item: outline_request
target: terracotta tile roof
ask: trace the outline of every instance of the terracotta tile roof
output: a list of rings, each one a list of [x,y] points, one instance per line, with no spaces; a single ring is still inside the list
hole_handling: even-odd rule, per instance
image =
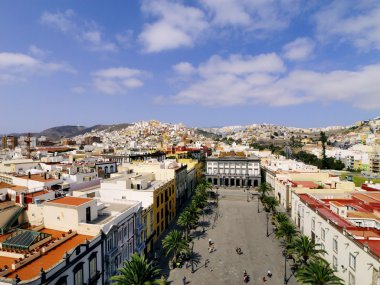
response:
[[[362,230],[356,229],[354,230],[347,230],[350,234],[356,237],[373,238],[380,238],[380,234],[374,231],[364,229]]]
[[[84,204],[93,200],[94,199],[89,198],[73,197],[66,196],[68,197],[64,197],[49,201],[48,203],[59,204],[63,205],[78,206]]]
[[[66,252],[71,250],[75,248],[79,244],[84,243],[86,239],[90,240],[94,237],[83,235],[76,235],[62,244],[51,250],[42,256],[38,258],[32,262],[26,265],[6,276],[8,278],[14,278],[17,273],[22,280],[28,280],[40,275],[40,269],[48,270],[60,261],[63,257]]]
[[[10,187],[11,190],[18,191],[22,191],[20,192],[27,190],[28,188],[24,186],[14,186]]]
[[[379,219],[375,214],[368,212],[351,211],[348,211],[347,214],[348,217],[351,218],[358,218],[375,219]]]
[[[293,184],[293,188],[295,185],[296,187],[301,186],[307,188],[314,189],[318,188],[319,185],[315,183],[312,181],[291,181],[291,180],[289,181]]]
[[[347,206],[337,201],[330,201],[329,203],[337,207],[344,207]]]
[[[42,191],[37,191],[32,193],[28,193],[24,196],[29,197],[36,197],[49,193],[49,191],[45,190],[40,190]]]
[[[366,193],[361,193],[353,194],[352,197],[356,199],[360,200],[367,204],[378,203],[380,203],[380,193],[368,192]]]

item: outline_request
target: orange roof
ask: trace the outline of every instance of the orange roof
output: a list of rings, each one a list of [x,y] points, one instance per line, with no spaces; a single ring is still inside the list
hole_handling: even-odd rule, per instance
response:
[[[9,184],[4,182],[0,182],[0,189],[13,187],[14,185]]]
[[[18,178],[27,179],[33,180],[41,182],[51,181],[58,180],[55,178],[48,178],[47,176],[46,180],[43,175],[41,178],[40,174],[34,174],[30,176],[30,179],[28,175],[20,176],[18,176]]]
[[[348,217],[351,218],[358,218],[375,219],[379,219],[375,214],[368,212],[352,211],[348,211],[347,214]]]
[[[40,190],[42,191],[38,191],[26,194],[26,197],[35,197],[49,193],[49,191],[45,190]]]
[[[23,191],[29,189],[27,187],[23,186],[14,186],[10,187],[11,190],[18,191]]]
[[[367,204],[374,203],[380,203],[380,193],[368,192],[366,193],[357,193],[352,195],[352,197],[360,200]]]
[[[66,196],[68,197],[64,197],[49,201],[48,203],[60,204],[64,205],[77,206],[84,204],[93,200],[94,199],[89,198],[73,197]]]
[[[337,207],[345,207],[345,205],[337,201],[330,201],[329,203]]]
[[[374,238],[380,238],[380,235],[377,233],[373,231],[364,229],[362,230],[347,230],[349,233],[356,237],[360,237],[369,238],[369,237]]]
[[[94,237],[83,235],[76,235],[62,244],[51,250],[47,252],[47,253],[28,264],[13,272],[5,278],[14,278],[17,273],[21,280],[28,280],[40,275],[40,269],[48,270],[59,262],[63,257],[66,252],[71,250],[80,244],[85,242],[86,239],[90,240]]]

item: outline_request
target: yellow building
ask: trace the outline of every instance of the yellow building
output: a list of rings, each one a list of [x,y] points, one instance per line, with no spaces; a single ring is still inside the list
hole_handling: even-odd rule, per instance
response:
[[[176,214],[176,198],[175,185],[175,181],[176,180],[172,179],[167,182],[155,190],[153,195],[154,201],[153,206],[154,228],[155,233],[154,240],[155,242],[157,239],[168,226],[171,221],[172,221]]]
[[[144,251],[145,254],[149,253],[153,248],[153,239],[155,235],[154,228],[154,219],[153,204],[148,207],[142,209],[142,223],[144,227],[142,231],[142,240],[145,241],[145,246],[146,244]]]

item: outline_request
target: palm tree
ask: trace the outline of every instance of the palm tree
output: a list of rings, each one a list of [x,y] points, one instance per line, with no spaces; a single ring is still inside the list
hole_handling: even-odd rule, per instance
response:
[[[287,243],[288,244],[289,244],[297,233],[296,227],[290,222],[287,222],[280,224],[275,233],[276,237],[279,238],[284,238]]]
[[[326,253],[326,251],[320,248],[320,244],[316,244],[308,237],[304,235],[301,235],[292,240],[292,242],[288,245],[287,250],[288,248],[288,253],[294,255],[305,265],[309,260],[310,259],[317,256],[318,254],[322,254]]]
[[[334,270],[330,268],[329,264],[325,260],[321,259],[312,259],[307,265],[302,267],[298,269],[296,273],[296,280],[302,284],[323,285],[342,285],[344,284],[342,279],[334,275]]]
[[[258,191],[261,197],[264,197],[268,195],[272,190],[270,186],[265,182],[263,184],[262,182],[258,189],[257,191]]]
[[[194,200],[193,199],[191,203],[187,208],[187,210],[192,213],[192,214],[195,218],[197,221],[200,216],[201,212],[201,211],[197,205],[196,201]]]
[[[186,241],[182,237],[182,233],[177,230],[173,230],[163,239],[162,244],[163,246],[166,251],[166,255],[168,255],[173,252],[173,258],[174,262],[177,262],[177,257],[179,253],[184,251],[188,249],[188,245]]]
[[[277,227],[281,224],[287,222],[289,222],[289,218],[287,214],[283,213],[279,212],[281,213],[277,213],[274,215],[273,216],[274,221]]]
[[[177,224],[182,227],[186,229],[185,230],[186,241],[188,241],[188,235],[191,227],[196,224],[197,220],[197,216],[196,218],[188,209],[185,209],[179,216],[178,221],[177,219]]]
[[[198,193],[194,196],[193,200],[195,204],[198,208],[202,208],[206,206],[207,201],[207,197],[206,195],[208,194],[198,194]]]
[[[278,200],[275,197],[271,196],[264,196],[262,200],[262,202],[264,206],[266,212],[272,212],[272,213],[276,211],[276,208],[279,204]]]
[[[160,273],[160,269],[153,265],[152,262],[148,262],[144,255],[140,256],[135,252],[132,256],[130,261],[125,261],[123,267],[118,270],[120,274],[115,276],[112,276],[111,279],[115,285],[147,285],[160,284],[160,278],[159,280]]]

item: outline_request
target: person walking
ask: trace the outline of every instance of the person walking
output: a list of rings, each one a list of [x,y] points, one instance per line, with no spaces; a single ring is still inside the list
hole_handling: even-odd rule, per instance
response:
[[[270,279],[272,277],[272,273],[269,269],[267,272],[267,275]]]
[[[186,277],[185,275],[182,280],[183,281],[183,285],[186,285],[187,282]]]

